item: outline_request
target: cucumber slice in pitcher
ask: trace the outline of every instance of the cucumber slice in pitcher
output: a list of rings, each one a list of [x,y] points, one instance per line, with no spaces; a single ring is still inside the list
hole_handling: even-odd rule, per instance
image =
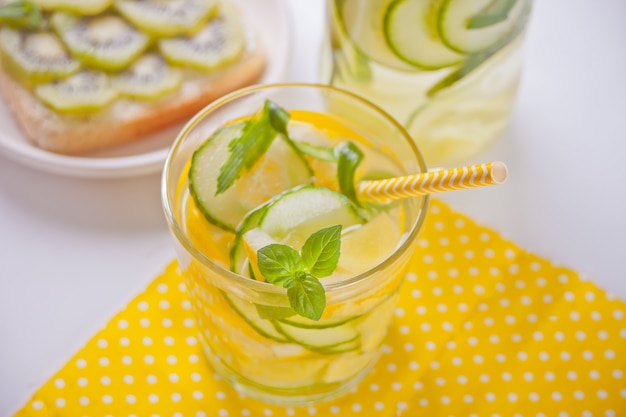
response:
[[[493,5],[496,1],[500,2],[505,1],[509,2],[512,0],[475,0],[471,1],[461,0],[444,0],[439,13],[438,26],[443,42],[452,49],[462,53],[472,54],[500,47],[515,37],[524,27],[530,12],[531,0],[515,0],[513,5],[500,11],[506,14],[506,18],[499,16],[488,21],[484,19],[476,19],[482,16],[487,16],[490,9],[494,9]]]
[[[464,59],[464,55],[450,49],[441,39],[437,31],[437,21],[438,13],[433,0],[395,0],[390,4],[385,16],[384,29],[387,42],[396,55],[409,64],[424,70],[436,70],[457,64]]]
[[[307,162],[296,149],[280,137],[276,138],[252,171],[246,172],[224,193],[216,195],[217,181],[221,168],[230,156],[230,143],[239,137],[244,126],[244,122],[220,128],[202,145],[194,152],[189,173],[190,192],[199,208],[210,222],[226,230],[234,231],[246,214],[280,192],[311,181],[312,172]]]
[[[354,45],[365,55],[372,60],[384,65],[401,70],[412,70],[412,67],[396,55],[386,42],[384,34],[384,20],[387,9],[393,0],[344,0],[341,2],[337,2],[337,18],[339,19],[347,35]]]

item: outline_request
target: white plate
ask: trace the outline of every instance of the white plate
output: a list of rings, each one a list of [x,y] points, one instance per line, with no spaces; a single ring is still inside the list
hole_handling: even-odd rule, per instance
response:
[[[0,94],[0,152],[5,156],[25,165],[48,172],[76,177],[93,178],[104,178],[127,177],[149,174],[160,171],[173,138],[182,125],[174,127],[133,143],[79,157],[56,154],[41,149],[31,144],[21,131],[12,117],[5,101]],[[260,83],[265,84],[281,81],[285,75],[291,51],[291,40],[293,36],[290,11],[285,0],[235,0],[244,12],[248,21],[252,23],[259,34],[268,54],[268,66]]]

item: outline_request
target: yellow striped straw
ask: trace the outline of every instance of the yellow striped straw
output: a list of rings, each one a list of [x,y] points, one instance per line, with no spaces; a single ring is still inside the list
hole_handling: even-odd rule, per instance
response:
[[[436,170],[428,172],[400,177],[369,181],[360,181],[357,187],[357,193],[359,198],[364,201],[377,202],[388,202],[396,199],[448,191],[500,184],[507,180],[508,172],[506,165],[501,162],[491,162],[443,170]]]

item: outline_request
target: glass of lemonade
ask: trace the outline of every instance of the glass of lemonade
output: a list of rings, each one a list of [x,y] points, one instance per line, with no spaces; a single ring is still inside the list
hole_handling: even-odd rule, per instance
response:
[[[513,107],[522,67],[522,43],[533,0],[327,0],[330,29],[330,50],[323,55],[327,58],[323,73],[324,82],[356,92],[381,106],[405,126],[416,142],[429,166],[447,166],[463,163],[499,136],[505,127]]]
[[[205,353],[214,370],[245,395],[271,403],[287,405],[303,405],[331,399],[355,386],[377,362],[409,260],[426,212],[428,197],[411,198],[384,204],[361,203],[350,185],[362,179],[383,178],[426,171],[422,156],[408,134],[395,120],[371,103],[351,93],[325,85],[281,84],[242,89],[206,107],[187,124],[172,146],[164,168],[162,194],[164,209],[174,239],[181,271],[193,304]],[[255,161],[238,163],[255,154]],[[235,180],[226,188],[228,176]]]

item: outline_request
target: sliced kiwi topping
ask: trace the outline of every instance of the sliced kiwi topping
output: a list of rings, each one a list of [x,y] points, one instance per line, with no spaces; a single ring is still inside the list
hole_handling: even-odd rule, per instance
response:
[[[31,0],[31,2],[38,5],[44,10],[65,11],[71,12],[84,15],[94,15],[99,13],[111,6],[113,0]]]
[[[173,36],[194,33],[210,18],[216,14],[218,9],[218,0],[114,0],[114,6],[123,16],[143,31],[156,36]]]
[[[211,20],[196,34],[192,36],[181,36],[173,38],[166,38],[158,40],[158,47],[166,59],[173,64],[191,67],[202,70],[212,70],[228,63],[238,58],[243,52],[245,48],[245,36],[239,22],[233,14],[222,11],[219,16]]]
[[[51,19],[52,25],[63,40],[72,53],[86,65],[94,68],[114,71],[124,68],[142,53],[148,47],[150,40],[148,36],[131,25],[119,16],[107,13],[91,17],[77,15],[64,12],[55,12]]]
[[[11,74],[29,84],[46,82],[71,75],[79,70],[81,66],[80,62],[70,55],[61,41],[53,32],[44,30],[40,31],[16,30],[4,27],[0,31],[0,49],[4,66]]]
[[[117,91],[112,87],[106,74],[98,71],[88,70],[84,70],[65,79],[39,85],[35,87],[35,95],[46,104],[56,110],[61,112],[72,113],[82,113],[95,111],[100,109],[112,102],[117,96]]]
[[[97,111],[107,106],[120,96],[141,100],[156,100],[180,89],[184,79],[182,67],[210,71],[238,59],[244,52],[246,45],[245,35],[237,13],[229,1],[213,0],[29,0],[39,12],[40,21],[35,29],[5,25],[0,27],[0,63],[4,69],[38,97],[45,105],[58,112],[79,114]],[[0,0],[0,5],[14,2],[21,3],[21,0]]]
[[[178,89],[182,82],[182,72],[178,69],[173,68],[166,63],[162,56],[157,53],[147,53],[141,57],[136,61],[126,70],[113,76],[111,80],[112,84],[121,95],[139,99],[156,99]]]

